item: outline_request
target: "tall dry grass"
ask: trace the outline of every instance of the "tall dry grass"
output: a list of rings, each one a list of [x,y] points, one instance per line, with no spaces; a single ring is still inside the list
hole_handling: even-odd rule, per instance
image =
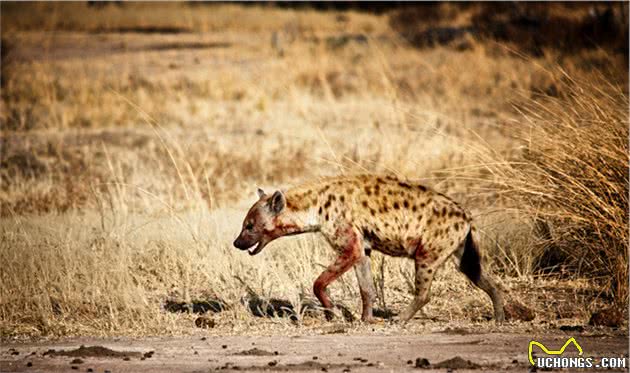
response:
[[[628,299],[628,140],[628,97],[621,87],[603,81],[574,79],[561,71],[555,71],[561,93],[560,97],[541,96],[520,107],[523,121],[518,135],[523,142],[523,158],[514,162],[498,162],[493,153],[488,153],[492,158],[487,161],[487,168],[497,185],[514,206],[526,214],[533,221],[540,239],[537,253],[533,258],[535,271],[562,273],[574,276],[587,276],[603,282],[606,290],[620,307],[627,305]]]

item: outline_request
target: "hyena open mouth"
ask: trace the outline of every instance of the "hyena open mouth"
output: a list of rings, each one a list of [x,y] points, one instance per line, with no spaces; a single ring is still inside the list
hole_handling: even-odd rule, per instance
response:
[[[251,246],[246,248],[242,248],[241,250],[245,250],[247,251],[249,255],[253,256],[259,254],[266,245],[269,242],[264,240],[259,241]]]
[[[248,254],[252,256],[256,255],[261,252],[263,248],[265,245],[261,242],[258,243],[248,249],[247,250]]]

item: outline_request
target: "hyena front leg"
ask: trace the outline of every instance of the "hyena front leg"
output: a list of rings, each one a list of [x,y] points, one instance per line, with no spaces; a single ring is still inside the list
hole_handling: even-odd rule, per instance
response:
[[[357,263],[354,268],[360,291],[362,302],[362,313],[361,320],[365,322],[369,322],[373,321],[373,310],[372,308],[375,296],[375,290],[371,272],[370,257],[367,255],[363,254]]]
[[[333,307],[333,305],[326,293],[327,286],[338,278],[356,264],[360,260],[363,255],[363,247],[360,236],[351,226],[344,229],[338,229],[334,236],[328,240],[331,244],[340,254],[334,263],[329,266],[316,280],[313,287],[315,295],[325,308],[329,311],[325,313],[328,320],[332,319],[333,315],[330,311]]]

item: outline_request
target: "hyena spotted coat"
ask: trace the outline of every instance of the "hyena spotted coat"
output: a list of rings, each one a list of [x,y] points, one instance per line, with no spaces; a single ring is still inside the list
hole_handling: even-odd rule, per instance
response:
[[[481,256],[473,238],[474,234],[470,216],[455,202],[442,194],[420,184],[387,176],[360,175],[324,179],[268,195],[259,189],[259,200],[251,207],[244,220],[241,232],[234,242],[234,246],[242,250],[249,250],[249,255],[256,255],[270,242],[279,237],[310,232],[320,232],[338,254],[337,259],[316,279],[313,290],[316,296],[326,309],[334,307],[325,291],[327,286],[351,268],[355,269],[362,300],[362,321],[371,321],[375,292],[370,269],[370,251],[375,250],[387,255],[413,259],[415,264],[415,293],[412,302],[400,316],[401,321],[408,321],[429,301],[431,284],[436,272],[449,257],[453,256],[458,264],[458,268],[477,286],[487,293],[493,302],[495,321],[501,323],[504,319],[502,295],[492,280],[482,269]]]

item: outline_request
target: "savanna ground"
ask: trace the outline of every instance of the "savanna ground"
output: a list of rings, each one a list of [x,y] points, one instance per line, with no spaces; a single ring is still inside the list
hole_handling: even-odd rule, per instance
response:
[[[555,348],[574,335],[591,356],[627,356],[628,254],[628,4],[536,5],[431,5],[379,12],[225,4],[161,4],[2,3],[2,52],[0,169],[0,370],[68,370],[70,359],[42,352],[95,345],[136,352],[130,359],[80,356],[90,364],[73,364],[80,370],[150,371],[228,369],[394,371],[411,369],[419,356],[434,363],[458,356],[494,371],[527,369],[527,342],[535,337]],[[453,197],[474,213],[489,268],[499,280],[511,308],[521,311],[502,327],[491,323],[491,302],[449,264],[439,274],[424,312],[405,326],[385,321],[369,326],[340,318],[327,323],[313,304],[312,282],[334,256],[316,234],[280,239],[255,258],[230,246],[258,186],[271,190],[325,175],[382,172],[419,180]],[[373,254],[373,271],[379,294],[376,305],[385,316],[402,309],[410,299],[413,263]],[[352,272],[328,288],[333,299],[356,317],[360,298]],[[253,356],[237,353],[258,347]],[[155,349],[155,357],[140,355]]]

